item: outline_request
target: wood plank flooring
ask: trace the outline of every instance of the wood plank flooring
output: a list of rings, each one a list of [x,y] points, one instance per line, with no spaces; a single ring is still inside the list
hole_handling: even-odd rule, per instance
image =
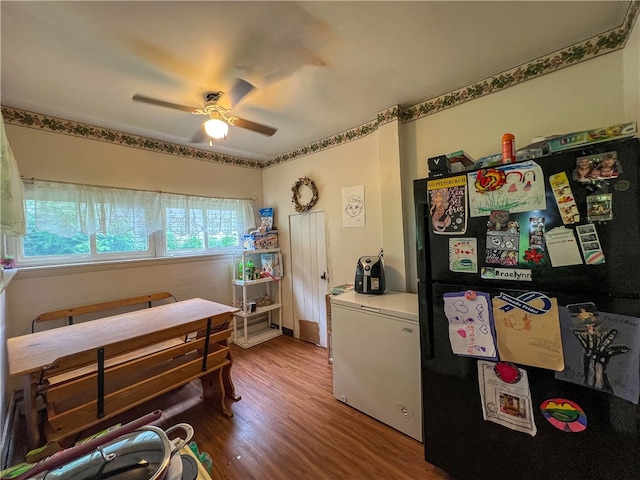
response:
[[[229,404],[235,416],[228,418],[202,401],[199,383],[195,382],[129,412],[121,418],[110,420],[107,425],[129,421],[158,408],[164,409],[159,425],[165,429],[181,421],[191,424],[195,430],[194,438],[200,450],[209,453],[214,463],[213,480],[361,480],[447,479],[445,474],[423,460],[423,444],[336,400],[332,394],[332,366],[328,364],[326,350],[288,336],[282,336],[246,350],[232,345],[234,360],[232,374],[237,393],[243,397],[239,402]]]

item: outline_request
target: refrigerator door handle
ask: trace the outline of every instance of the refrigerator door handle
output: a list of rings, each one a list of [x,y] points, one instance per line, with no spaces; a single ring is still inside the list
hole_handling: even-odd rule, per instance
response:
[[[416,203],[416,238],[417,272],[419,281],[427,281],[426,265],[427,259],[423,237],[426,233],[425,228],[425,216],[427,209],[427,205],[424,203]]]

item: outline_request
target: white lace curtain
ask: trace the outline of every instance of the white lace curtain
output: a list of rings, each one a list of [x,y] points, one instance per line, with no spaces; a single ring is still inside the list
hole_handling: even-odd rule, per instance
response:
[[[241,233],[255,228],[255,218],[251,200],[211,198],[162,193],[160,199],[162,207],[163,223],[172,232],[182,235],[192,235],[202,232],[213,234],[234,232]]]
[[[23,236],[26,232],[26,226],[24,206],[24,190],[17,164],[5,133],[5,128],[3,119],[0,113],[0,178],[1,182],[0,215],[0,233],[10,236]]]
[[[53,182],[36,180],[33,184],[35,205],[34,212],[36,229],[66,236],[71,236],[80,232],[91,235],[98,233],[121,234],[133,232],[139,235],[147,235],[170,226],[177,233],[188,235],[207,231],[213,233],[223,231],[221,222],[233,219],[235,232],[243,232],[256,227],[251,200],[213,198],[192,196]],[[203,212],[211,212],[206,217],[206,226],[203,220]],[[225,216],[224,212],[233,213]]]

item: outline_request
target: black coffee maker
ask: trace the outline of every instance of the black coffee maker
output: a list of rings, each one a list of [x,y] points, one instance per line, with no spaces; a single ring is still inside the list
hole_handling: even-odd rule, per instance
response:
[[[355,290],[357,293],[372,294],[382,294],[385,290],[385,281],[384,268],[382,260],[383,254],[382,249],[378,256],[366,256],[360,257],[356,268],[355,281]]]

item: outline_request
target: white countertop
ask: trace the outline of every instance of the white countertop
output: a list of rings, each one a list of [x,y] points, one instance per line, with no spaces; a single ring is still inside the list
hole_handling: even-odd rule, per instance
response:
[[[359,308],[403,318],[418,322],[418,294],[388,291],[383,294],[361,294],[354,291],[350,291],[339,295],[331,296],[331,303],[335,305],[340,305],[355,308]]]

